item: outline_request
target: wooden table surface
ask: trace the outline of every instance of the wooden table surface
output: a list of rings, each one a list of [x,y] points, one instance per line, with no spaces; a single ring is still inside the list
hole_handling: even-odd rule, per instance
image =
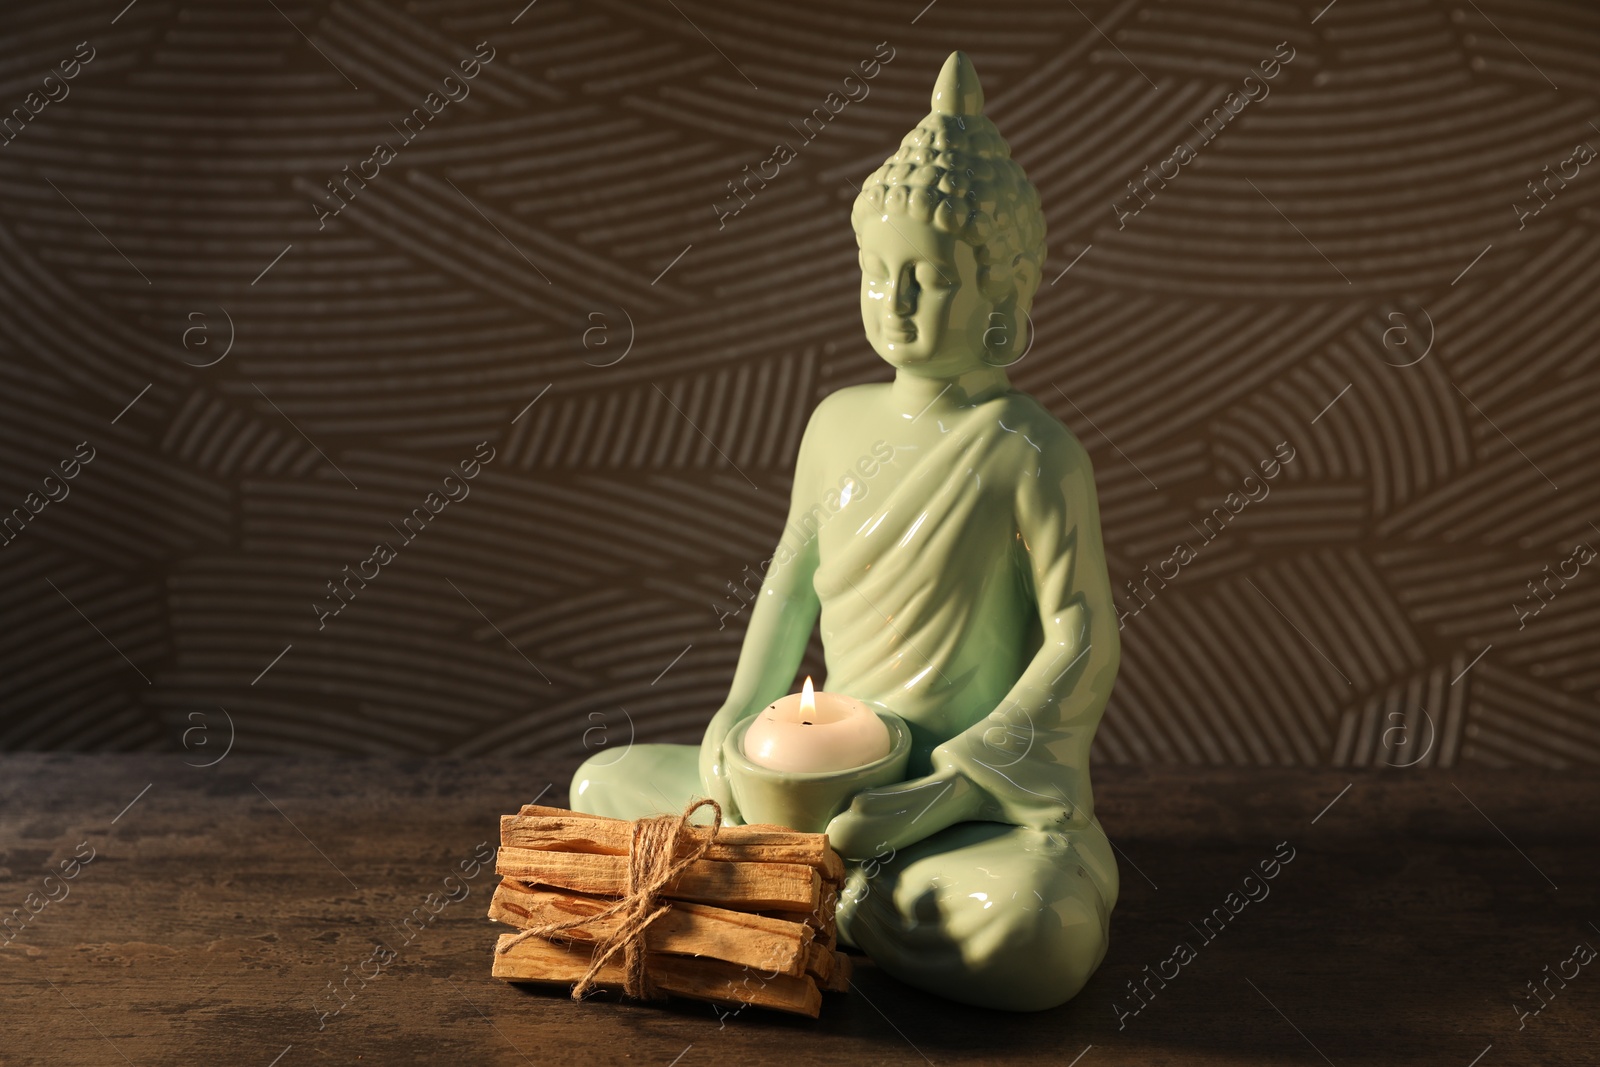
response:
[[[853,993],[829,996],[817,1023],[748,1010],[722,1018],[707,1004],[640,1006],[504,985],[488,976],[496,926],[485,918],[493,873],[449,886],[444,880],[497,832],[497,816],[539,796],[562,803],[570,764],[230,757],[206,769],[174,756],[0,756],[0,916],[11,915],[11,932],[0,931],[0,1064],[585,1064],[992,1063],[1037,1062],[1084,1067],[1245,1064],[1600,1065],[1600,961],[1549,981],[1543,1011],[1519,1020],[1514,994],[1564,968],[1581,942],[1600,948],[1600,783],[1591,772],[1108,768],[1096,773],[1098,812],[1122,855],[1123,891],[1107,961],[1075,1002],[1052,1012],[1022,1015],[963,1008],[908,989],[861,960]],[[1265,859],[1292,848],[1294,859],[1209,942],[1195,928]],[[1181,940],[1196,954],[1136,1015],[1125,984],[1160,966]],[[407,939],[401,922],[433,894],[459,896]],[[371,976],[340,1010],[329,989],[349,974]],[[369,962],[379,939],[399,952],[386,968]]]

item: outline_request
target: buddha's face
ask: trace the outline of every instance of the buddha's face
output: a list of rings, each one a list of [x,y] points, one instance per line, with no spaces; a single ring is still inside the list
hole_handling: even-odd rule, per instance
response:
[[[863,223],[858,234],[862,274],[861,305],[865,334],[877,354],[898,369],[924,376],[949,378],[983,365],[984,335],[995,307],[980,288],[979,268],[973,248],[953,235],[904,215],[874,215]]]

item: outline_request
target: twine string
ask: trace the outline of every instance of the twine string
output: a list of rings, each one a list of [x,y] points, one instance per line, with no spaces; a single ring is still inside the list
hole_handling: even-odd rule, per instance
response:
[[[609,936],[597,942],[589,970],[572,988],[572,998],[579,1001],[598,984],[600,969],[619,952],[623,953],[624,993],[635,999],[653,999],[659,995],[647,972],[645,934],[651,924],[670,909],[670,904],[657,901],[666,886],[707,852],[721,826],[722,811],[715,799],[703,798],[690,803],[681,814],[652,816],[635,821],[628,858],[627,893],[608,907],[592,914],[526,929],[502,941],[495,950],[502,954],[529,937],[551,938],[557,934],[598,923],[615,915],[623,916]],[[696,811],[708,805],[714,814],[708,833],[674,861],[680,836]]]

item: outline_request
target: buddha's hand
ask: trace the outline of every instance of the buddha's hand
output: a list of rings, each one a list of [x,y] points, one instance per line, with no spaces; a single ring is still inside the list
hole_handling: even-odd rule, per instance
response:
[[[984,795],[964,773],[948,765],[925,777],[856,793],[849,808],[832,819],[827,828],[830,846],[846,858],[859,859],[881,855],[913,844],[951,825],[974,818],[983,807]]]

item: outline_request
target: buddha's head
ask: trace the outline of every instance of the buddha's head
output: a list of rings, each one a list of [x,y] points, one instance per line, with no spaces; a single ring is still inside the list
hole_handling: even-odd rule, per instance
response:
[[[1026,321],[1045,257],[1045,226],[1038,195],[992,122],[982,114],[984,97],[971,61],[959,51],[947,59],[932,93],[932,111],[903,140],[900,149],[865,181],[850,214],[858,242],[862,273],[861,306],[866,336],[878,355],[901,371],[932,377],[952,377],[986,365],[1001,366],[1020,357]]]

